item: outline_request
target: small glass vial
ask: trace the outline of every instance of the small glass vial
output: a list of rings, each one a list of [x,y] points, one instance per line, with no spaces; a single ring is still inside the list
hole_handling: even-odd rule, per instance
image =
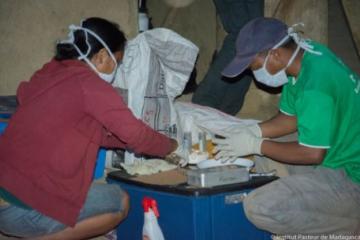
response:
[[[199,148],[200,152],[206,152],[206,133],[204,132],[199,132],[198,135],[199,144]]]
[[[192,133],[190,132],[184,132],[183,143],[184,149],[186,149],[186,151],[190,154],[192,150]]]

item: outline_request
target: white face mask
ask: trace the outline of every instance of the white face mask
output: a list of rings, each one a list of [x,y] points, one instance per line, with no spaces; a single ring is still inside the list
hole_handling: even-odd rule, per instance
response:
[[[284,68],[273,75],[267,71],[266,66],[266,65],[269,55],[266,56],[263,66],[259,69],[253,71],[254,77],[255,75],[256,80],[268,86],[273,87],[278,87],[283,85],[287,83],[288,79],[287,75],[285,71],[293,62],[300,49],[299,45],[296,50],[294,52],[285,68]]]
[[[73,25],[69,26],[70,31],[68,40],[62,41],[62,43],[69,43],[73,45],[79,54],[78,60],[83,60],[97,73],[100,78],[109,83],[112,83],[114,79],[116,73],[117,67],[117,62],[114,56],[105,42],[94,32],[86,28],[81,27]],[[99,72],[95,66],[87,57],[91,50],[91,46],[88,41],[88,33],[95,37],[104,47],[107,51],[110,57],[111,57],[115,64],[114,70],[109,74]],[[74,42],[74,31],[76,31],[77,30],[83,30],[85,34],[86,42],[86,43],[88,47],[87,51],[84,55],[81,51],[78,47]]]
[[[109,74],[103,73],[96,70],[95,70],[101,79],[102,79],[107,82],[111,84],[113,81],[115,77],[117,66],[115,65],[113,72]]]

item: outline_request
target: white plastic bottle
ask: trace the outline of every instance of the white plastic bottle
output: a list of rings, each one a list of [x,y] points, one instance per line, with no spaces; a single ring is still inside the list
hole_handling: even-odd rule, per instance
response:
[[[148,15],[147,16],[146,1],[144,0],[139,0],[138,18],[138,29],[140,33],[145,31],[149,29],[149,25],[150,23]]]
[[[143,200],[142,204],[144,209],[144,215],[143,236],[143,240],[164,240],[164,237],[159,225],[157,219],[159,216],[159,212],[158,212],[156,200],[148,197],[144,197]]]
[[[140,33],[145,31],[149,29],[149,19],[146,13],[144,12],[139,12],[138,15],[138,21],[139,27],[138,25],[139,31]]]

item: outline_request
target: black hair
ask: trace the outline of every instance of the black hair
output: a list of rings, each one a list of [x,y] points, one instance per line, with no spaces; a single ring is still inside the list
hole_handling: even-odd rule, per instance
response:
[[[91,17],[83,21],[81,27],[86,28],[94,32],[106,43],[109,48],[111,52],[123,51],[126,43],[126,39],[124,33],[120,30],[118,25],[107,20],[102,18],[95,17]],[[79,53],[76,50],[73,44],[67,43],[58,43],[56,46],[56,50],[55,59],[59,61],[71,59],[76,59],[79,57]],[[84,30],[74,30],[74,42],[79,49],[85,54],[87,52],[88,48],[86,41],[85,34]],[[87,57],[90,59],[93,55],[100,51],[104,46],[92,35],[88,32],[88,41],[91,47],[91,50]]]

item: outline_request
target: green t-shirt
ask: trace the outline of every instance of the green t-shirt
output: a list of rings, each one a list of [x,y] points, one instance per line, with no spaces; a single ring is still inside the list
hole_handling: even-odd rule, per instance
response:
[[[289,82],[284,86],[281,97],[280,104],[280,111],[288,115],[296,116],[299,136],[299,144],[310,147],[328,149],[322,165],[331,168],[344,168],[351,179],[356,182],[360,183],[360,77],[350,69],[326,47],[318,43],[311,41],[310,43],[314,48],[314,50],[323,53],[319,55],[305,51],[301,64],[301,69],[297,79],[289,76]]]

